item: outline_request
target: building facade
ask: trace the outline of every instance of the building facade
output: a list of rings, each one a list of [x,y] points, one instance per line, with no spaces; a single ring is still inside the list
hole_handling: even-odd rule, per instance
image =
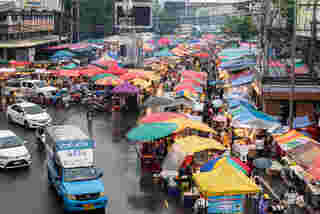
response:
[[[0,58],[7,60],[16,60],[20,61],[29,60],[33,62],[37,47],[50,44],[51,43],[59,41],[59,36],[57,35],[60,31],[57,29],[62,7],[60,0],[9,0],[0,2]]]

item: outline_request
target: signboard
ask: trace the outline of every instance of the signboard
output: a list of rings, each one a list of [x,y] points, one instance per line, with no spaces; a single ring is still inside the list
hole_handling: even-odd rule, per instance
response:
[[[65,168],[78,167],[84,166],[88,166],[92,165],[94,160],[93,161],[94,154],[93,149],[80,149],[82,150],[76,149],[72,149],[74,150],[67,150],[58,152],[58,156],[60,161],[63,165]]]
[[[27,8],[25,7],[30,8],[37,8],[41,7],[41,0],[25,0],[24,3],[24,7]]]
[[[76,150],[85,149],[94,148],[95,146],[93,141],[75,141],[73,142],[66,142],[56,143],[56,147],[57,151],[69,150],[73,150],[78,149]]]
[[[243,205],[244,195],[234,195],[232,196],[217,196],[209,197],[208,200],[208,213],[231,213],[229,214],[236,213],[243,213]]]

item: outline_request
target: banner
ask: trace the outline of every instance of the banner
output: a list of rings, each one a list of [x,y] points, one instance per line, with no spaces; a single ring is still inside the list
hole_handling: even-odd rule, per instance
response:
[[[208,198],[208,213],[228,213],[232,214],[241,213],[243,212],[243,205],[244,195],[235,195],[231,196],[213,196]]]
[[[28,7],[31,8],[29,7],[36,8],[41,7],[41,0],[25,0],[24,3],[24,7]]]

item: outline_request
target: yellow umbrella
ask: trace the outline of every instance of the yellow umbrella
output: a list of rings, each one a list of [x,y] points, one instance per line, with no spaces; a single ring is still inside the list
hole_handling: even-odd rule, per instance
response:
[[[134,80],[130,81],[133,85],[137,86],[141,86],[143,88],[147,88],[147,87],[151,86],[151,83],[145,80],[141,79],[132,79]]]
[[[193,135],[194,136],[190,136],[182,138],[176,139],[174,144],[173,145],[173,151],[176,148],[181,151],[185,152],[186,154],[191,155],[197,152],[213,149],[224,151],[226,149],[225,148],[221,143],[214,139],[206,138],[201,137]]]
[[[250,194],[257,193],[261,191],[259,187],[250,179],[246,175],[235,168],[231,164],[226,163],[215,169],[208,172],[204,172],[193,175],[194,180],[200,191],[205,197],[216,196],[224,196],[237,195]]]
[[[201,122],[189,119],[183,118],[177,118],[170,120],[169,120],[165,122],[172,123],[176,123],[178,127],[178,129],[174,132],[179,132],[187,128],[194,129],[200,131],[213,133],[213,134],[217,135],[217,132],[211,128],[207,125]]]
[[[116,86],[121,84],[125,82],[119,78],[107,77],[106,78],[100,79],[95,82],[96,85],[101,85],[105,86],[109,85]]]

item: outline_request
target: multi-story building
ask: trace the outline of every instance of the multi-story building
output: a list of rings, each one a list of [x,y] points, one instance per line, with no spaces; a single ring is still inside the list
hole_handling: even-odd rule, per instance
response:
[[[0,58],[8,60],[16,60],[20,61],[27,60],[33,60],[38,47],[59,41],[64,38],[57,35],[60,31],[58,28],[58,21],[61,14],[61,0],[6,0],[4,1],[0,1]]]

